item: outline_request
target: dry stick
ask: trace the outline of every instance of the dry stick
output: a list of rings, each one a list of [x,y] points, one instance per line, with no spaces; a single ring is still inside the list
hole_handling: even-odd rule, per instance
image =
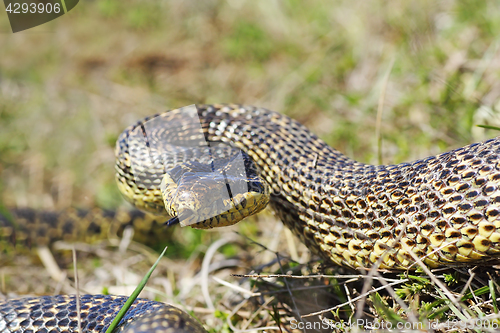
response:
[[[250,242],[251,244],[255,244],[263,249],[267,252],[271,252],[274,258],[279,251],[273,250],[269,247],[245,235],[238,232],[235,232],[236,234]],[[292,208],[295,207],[295,206],[286,200],[281,199],[278,197],[276,197],[276,200],[280,201],[280,203],[284,205]],[[279,255],[284,259],[286,259],[299,264],[299,262],[295,261],[291,256],[287,256],[283,254]],[[258,267],[260,268],[265,267],[270,265],[262,265]],[[283,225],[283,223],[279,223],[279,224]],[[281,232],[281,229],[277,231]]]
[[[381,278],[380,281],[382,285],[387,286],[387,290],[391,296],[406,312],[410,321],[414,323],[418,322],[418,320],[411,309],[402,301],[400,297],[397,296],[393,288],[389,287],[387,281],[377,272],[375,273]]]
[[[267,301],[260,305],[258,309],[252,313],[250,314],[249,318],[247,318],[245,324],[244,322],[243,327],[238,331],[247,330],[248,327],[252,322],[255,318],[255,317],[261,313],[261,311],[264,311],[265,309],[269,304],[270,303],[275,300],[275,299],[274,295],[273,297],[270,297]],[[276,326],[280,331],[281,333],[282,331],[282,330],[280,326]],[[280,324],[278,323],[277,323],[278,325]],[[267,326],[270,327],[272,326]]]
[[[348,284],[344,284],[344,288],[347,298],[348,301],[350,302],[349,305],[351,309],[351,313],[349,317],[349,321],[351,319],[353,315],[356,311],[356,309],[352,301],[351,293],[347,285]]]
[[[436,281],[440,282],[432,273],[423,263],[410,248],[403,244],[405,248],[411,255],[415,261],[412,265],[408,266],[411,267],[417,264],[422,267],[427,274],[428,274],[432,281],[436,282]],[[385,254],[389,252],[389,248],[380,257],[370,270],[369,275],[368,273],[367,278],[371,280],[374,279],[373,275],[376,274],[376,268],[380,265]],[[361,318],[362,309],[364,306],[364,299],[361,299],[358,305],[358,310],[356,316],[356,320]],[[433,253],[434,253],[445,247],[458,241],[458,240],[444,245],[430,253],[425,256],[426,257]],[[362,291],[362,293],[366,293],[369,287],[371,287],[371,282],[364,284]],[[395,242],[399,242],[403,235],[403,232],[396,238]],[[451,295],[451,292],[445,288],[445,292],[448,291],[447,295]],[[404,229],[409,222],[407,219],[404,226]],[[439,282],[438,286],[443,286]],[[457,305],[456,300],[454,305]],[[455,300],[452,298],[452,302]],[[414,259],[417,258],[418,260]]]
[[[288,282],[286,278],[283,278],[284,283],[292,301],[294,309],[297,315],[301,315],[299,311],[291,290],[288,284]],[[283,269],[281,262],[281,258],[279,253],[276,253],[276,255],[281,272]],[[303,323],[302,316],[300,317],[302,323]],[[305,329],[304,327],[304,331],[305,333]]]
[[[261,293],[258,293],[252,292],[246,289],[228,282],[221,279],[215,276],[212,276],[212,279],[219,283],[240,293],[244,294],[245,299],[246,298],[253,297],[257,297],[261,295]]]
[[[374,279],[373,275],[377,268],[382,262],[385,254],[389,252],[389,249],[383,253],[371,269],[373,271],[368,276],[360,275],[348,275],[348,277],[359,277],[366,278],[372,280]],[[376,291],[386,288],[385,286],[378,288],[368,292],[369,285],[368,287],[365,286],[372,283],[364,284],[364,288],[361,296],[355,298],[351,301],[356,301],[362,299],[361,303],[364,307],[364,297]],[[304,315],[300,316],[303,318],[324,313],[331,311],[343,306],[351,304],[350,302],[346,302],[338,306],[317,312]],[[246,275],[232,274],[233,276],[242,277],[260,277],[260,275],[250,274]],[[266,250],[269,250],[263,245],[245,236],[242,236],[247,239],[253,243],[260,246]],[[392,283],[387,286],[403,283],[409,281],[407,278],[403,280],[396,280]],[[273,277],[284,276],[289,277],[286,275],[278,274],[280,275],[268,275],[263,277]],[[395,240],[397,243],[402,238],[403,234],[402,232]],[[303,277],[289,276],[294,278],[309,278],[312,276]],[[337,277],[342,278],[339,274],[333,277]],[[405,227],[409,221],[406,221],[404,225]],[[318,277],[324,275],[313,275]],[[359,308],[358,311],[359,314]]]
[[[471,294],[473,298],[475,303],[474,307],[480,308],[478,306],[479,303],[480,305],[479,299],[476,295],[471,285],[469,285],[469,291]]]
[[[499,39],[493,41],[488,48],[484,54],[478,65],[474,71],[472,75],[472,80],[469,80],[465,86],[463,91],[463,95],[468,98],[473,97],[477,102],[481,101],[476,97],[472,96],[475,90],[481,81],[484,74],[492,64],[498,51],[499,47]]]
[[[498,304],[496,300],[496,292],[495,290],[498,286],[494,281],[489,271],[487,274],[489,278],[489,282],[488,284],[491,298],[493,302],[493,309],[494,313],[498,314]],[[477,308],[478,310],[479,312],[479,308]]]
[[[273,235],[277,235],[275,237],[271,238],[271,240],[267,243],[266,248],[271,251],[263,253],[262,257],[262,261],[266,262],[271,260],[276,257],[276,253],[279,252],[278,249],[281,238],[282,233],[285,228],[283,223],[276,223],[274,226]]]
[[[378,162],[380,164],[382,164],[382,151],[381,128],[381,123],[382,119],[383,107],[385,99],[385,96],[388,80],[394,64],[395,58],[393,57],[391,61],[388,69],[384,76],[382,83],[381,90],[378,103],[377,112],[376,122],[375,135],[375,139],[377,144],[378,150],[377,148]]]
[[[472,307],[474,307],[478,308],[478,307],[491,304],[493,303],[493,299],[490,299],[490,300],[482,302],[479,302]],[[498,302],[500,302],[500,297],[497,297],[496,300]],[[472,289],[470,289],[471,291],[471,293],[473,293]],[[500,316],[500,312],[499,314],[494,314]],[[483,318],[482,316],[481,319]]]
[[[355,281],[361,279],[369,278],[365,275],[360,274],[356,275],[330,275],[326,274],[306,275],[299,276],[288,274],[231,274],[231,276],[238,277],[262,278],[282,278],[282,277],[298,279],[321,278],[347,279],[356,279],[352,281]],[[396,279],[384,278],[385,281],[390,281],[395,282],[401,279]],[[379,280],[382,278],[375,276],[370,279]]]
[[[300,258],[299,258],[297,249],[295,241],[293,234],[290,229],[286,228],[285,227],[284,231],[287,244],[290,254],[291,258],[295,261],[300,262]]]
[[[264,292],[251,292],[245,289],[243,290],[237,288],[233,285],[226,282],[215,277],[212,277],[215,281],[220,283],[237,291],[241,292],[249,297],[258,297],[266,295],[272,295],[285,292],[288,292],[288,290],[284,288],[276,290]],[[293,289],[294,291],[311,290],[322,289],[326,289],[332,287],[329,285],[316,285],[318,286],[295,287]],[[340,285],[344,285],[358,280],[351,279],[338,284]]]
[[[451,303],[447,302],[444,304],[447,304],[448,307],[455,315],[457,317],[462,321],[464,321],[472,319],[472,315],[471,317],[469,313],[467,313],[467,315],[463,312],[463,308],[461,306],[460,308]],[[442,298],[446,298],[446,295],[438,288],[437,287],[436,291],[438,295]]]
[[[397,283],[401,283],[401,279],[386,279],[381,276],[371,276],[371,277],[363,275],[329,275],[321,274],[317,275],[301,276],[297,276],[286,274],[273,274],[269,275],[251,274],[231,274],[231,276],[239,277],[262,278],[274,278],[283,277],[299,279],[314,278],[324,278],[326,277],[344,279],[350,279],[344,282],[343,281],[344,286],[349,283],[356,281],[363,278],[368,279],[385,281],[387,288],[390,288],[386,282],[389,281]],[[244,289],[243,292],[248,295],[252,297],[261,296],[267,293],[253,293]],[[349,305],[354,312],[355,309],[352,303],[355,300],[351,300],[350,295],[348,295],[349,302],[344,303]],[[294,290],[305,290],[316,289],[313,287],[308,287],[304,288],[294,288]],[[227,282],[215,280],[225,285],[231,286]],[[416,321],[416,317],[412,314],[409,314],[410,318]],[[322,288],[328,287],[326,286],[319,286]],[[395,295],[393,292],[391,295]],[[401,306],[404,308],[406,306]]]
[[[361,294],[368,296],[368,290],[372,285],[373,277],[376,273],[378,268],[381,264],[383,260],[385,255],[389,253],[391,249],[387,248],[373,265],[370,270],[367,276],[368,280],[363,286]],[[356,313],[355,320],[360,320],[362,315],[365,302],[365,298],[361,298],[357,305],[358,308]],[[399,243],[402,238],[403,238],[404,234],[402,231],[395,239],[395,243]],[[407,219],[403,225],[403,229],[405,229],[409,222],[409,219]]]
[[[124,229],[123,234],[120,241],[118,249],[120,254],[123,255],[131,243],[133,239],[134,233],[134,228],[129,226]]]
[[[473,298],[475,303],[472,307],[472,308],[476,308],[479,312],[480,310],[478,305],[479,301],[479,299],[478,298],[471,287],[473,279],[474,279],[476,274],[476,273],[472,271],[478,267],[476,266],[473,268],[468,270],[470,277],[462,290],[459,295],[461,300],[463,296],[464,296],[468,288]]]
[[[76,293],[76,304],[77,312],[78,332],[82,333],[81,319],[81,315],[80,310],[81,312],[80,300],[79,281],[78,276],[77,261],[76,250],[74,246],[73,247],[72,252],[74,268],[74,274]]]
[[[51,277],[53,279],[58,282],[64,281],[66,275],[59,267],[51,252],[47,246],[38,246],[37,249],[37,253],[44,266]]]
[[[206,305],[210,310],[214,310],[215,308],[210,296],[209,287],[208,289],[209,269],[210,263],[213,257],[219,248],[230,242],[234,241],[234,239],[230,237],[231,238],[222,238],[213,243],[208,249],[205,255],[202,263],[201,276],[201,283],[202,293],[205,300]]]
[[[381,90],[378,103],[377,112],[375,134],[375,139],[377,143],[377,147],[378,163],[382,165],[382,142],[380,133],[381,131],[381,126],[382,116],[386,90],[390,74],[392,70],[395,60],[394,56],[390,61],[389,67],[384,76],[382,83]],[[377,261],[373,266],[367,277],[372,278],[375,273],[376,269],[380,266],[385,255],[388,250],[386,250]],[[357,320],[361,318],[362,312],[364,307],[365,299],[363,298],[358,304],[358,310],[355,317]],[[368,281],[370,282],[364,284],[363,288],[362,293],[366,293],[372,284],[371,279]],[[402,237],[403,233],[396,239],[397,243]],[[405,226],[408,222],[410,221],[406,221]]]
[[[452,245],[458,242],[459,240],[458,238],[457,240],[450,242],[442,243],[444,244],[440,246],[424,256],[422,259],[424,259],[430,257],[432,254],[437,253],[442,249],[448,247],[446,246]],[[409,270],[414,266],[418,264],[419,263],[415,262],[409,266],[408,269]],[[446,267],[442,269],[445,270],[449,269],[449,267]]]
[[[242,306],[248,302],[248,299],[245,299],[237,305],[236,306],[227,318],[226,322],[227,322],[228,326],[235,332],[243,333],[246,332],[250,332],[270,330],[280,330],[281,332],[281,328],[277,326],[270,326],[258,328],[256,328],[241,330],[235,327],[232,322],[231,319],[239,310]],[[267,301],[262,305],[266,305],[270,303],[270,302],[275,299],[271,297],[268,301]]]
[[[403,280],[394,280],[394,282],[387,285],[375,289],[371,291],[368,291],[371,285],[371,282],[365,283],[363,287],[362,294],[358,297],[352,300],[353,301],[361,300],[358,306],[358,310],[356,315],[356,319],[359,319],[360,315],[360,308],[364,307],[364,297],[374,292],[382,289],[387,288],[395,284],[403,283],[409,281],[407,278]],[[369,275],[346,275],[348,276],[334,275],[333,277],[343,278],[347,277],[352,278],[365,278],[371,281],[375,279],[380,281],[379,277],[375,278],[373,275],[376,273],[377,267],[379,267],[382,262],[384,257],[389,251],[388,248],[379,258],[374,264],[370,270]],[[350,304],[351,301],[342,304],[338,306],[317,312],[301,316],[302,318],[307,317],[315,315],[324,313],[346,305]],[[312,276],[303,277],[289,276],[291,277],[298,278],[302,278],[319,277],[324,275],[316,275]],[[398,243],[403,236],[402,232],[394,241]],[[405,228],[409,221],[407,220],[404,225]],[[266,277],[273,277],[276,275],[269,275]],[[248,276],[246,275],[233,275],[236,276]],[[253,275],[247,275],[251,277]]]
[[[472,282],[476,274],[477,273],[472,272],[472,270],[469,270],[470,277],[469,278],[462,290],[459,294],[460,295],[460,299],[464,296],[467,290],[468,289],[469,289]],[[474,293],[471,294],[475,297]],[[471,290],[472,292],[472,289]]]
[[[441,288],[447,297],[451,300],[454,305],[460,308],[458,301],[453,295],[449,289],[438,279],[436,277],[427,267],[421,260],[411,249],[407,248],[407,249],[409,253],[422,269],[431,279],[437,286]],[[403,244],[404,247],[407,247],[406,244]]]
[[[382,286],[371,290],[349,301],[335,306],[327,309],[322,310],[317,312],[311,313],[301,316],[302,318],[309,317],[316,315],[318,315],[335,310],[342,307],[364,298],[370,294],[374,293],[387,288],[387,287],[391,287],[395,285],[404,283],[409,281],[409,279],[402,279],[402,280],[390,283],[386,286]]]
[[[497,327],[488,327],[484,325],[478,326],[477,323],[478,318],[472,318],[472,319],[457,321],[453,321],[453,325],[455,326],[455,329],[450,330],[450,321],[438,323],[434,329],[447,332],[454,332],[458,331],[458,328],[463,328],[463,326],[467,326],[475,328],[475,332],[482,332],[478,329],[480,329],[485,332],[498,332],[498,325],[494,325]],[[488,320],[488,321],[500,318],[500,314],[496,315],[488,315],[479,319],[482,321]],[[472,332],[472,329],[467,330]]]

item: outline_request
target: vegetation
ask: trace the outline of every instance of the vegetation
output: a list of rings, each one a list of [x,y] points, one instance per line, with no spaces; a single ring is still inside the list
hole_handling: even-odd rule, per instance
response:
[[[149,114],[194,103],[233,102],[259,105],[285,113],[305,124],[326,141],[349,156],[366,163],[396,163],[413,160],[495,136],[497,132],[477,125],[499,125],[500,99],[500,5],[499,1],[445,0],[376,1],[316,0],[305,2],[294,0],[272,1],[222,0],[204,1],[101,0],[80,2],[70,13],[47,24],[12,35],[6,15],[0,15],[0,202],[6,207],[19,206],[60,209],[70,206],[117,208],[124,205],[113,180],[114,142],[124,127]],[[486,316],[497,319],[498,272],[493,269],[463,268],[429,273],[421,272],[398,275],[376,273],[371,288],[366,278],[338,277],[349,272],[339,268],[327,268],[328,275],[297,284],[286,277],[263,279],[230,277],[229,273],[315,274],[322,271],[317,261],[308,262],[308,252],[297,240],[289,238],[270,214],[265,214],[227,230],[201,234],[183,228],[176,231],[165,260],[161,262],[144,296],[185,304],[191,309],[205,308],[208,299],[201,294],[199,266],[208,246],[219,237],[234,241],[235,230],[271,249],[267,252],[244,237],[238,237],[235,244],[225,245],[215,257],[219,268],[236,263],[237,269],[211,272],[217,277],[269,298],[254,297],[238,313],[230,314],[236,303],[249,297],[211,280],[209,289],[217,312],[203,315],[202,320],[217,333],[232,330],[229,324],[244,328],[282,325],[282,330],[290,329],[291,314],[306,300],[328,308],[346,304],[327,312],[338,323],[362,317],[396,323],[440,321],[439,331],[447,331],[446,319],[468,323]],[[157,255],[133,242],[124,253],[112,238],[101,245],[78,245],[81,292],[127,293],[129,286],[137,282]],[[17,263],[0,267],[0,292],[8,294],[74,292],[70,278],[56,283],[37,267],[36,259],[18,258]],[[349,301],[359,297],[364,285],[367,292],[386,283],[395,285],[370,294],[363,304]],[[274,250],[287,253],[302,264],[287,260],[278,266]],[[62,268],[72,277],[71,262],[58,253]],[[377,123],[377,109],[382,119]]]

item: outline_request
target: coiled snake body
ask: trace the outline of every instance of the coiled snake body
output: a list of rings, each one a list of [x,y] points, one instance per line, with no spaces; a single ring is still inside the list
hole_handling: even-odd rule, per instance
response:
[[[37,332],[41,333],[52,332],[105,332],[113,319],[126,301],[127,297],[103,295],[84,295],[80,297],[80,310],[81,330],[78,329],[78,320],[76,298],[75,296],[61,295],[57,296],[33,297],[0,302],[0,333]],[[184,312],[173,306],[157,302],[142,299],[138,299],[122,320],[115,332],[132,332],[137,333],[141,332],[172,333],[206,333],[203,327],[191,317]]]
[[[257,107],[233,105],[199,105],[175,110],[144,119],[124,131],[117,142],[116,178],[120,189],[128,200],[140,208],[173,216],[171,223],[181,222],[201,229],[232,224],[263,209],[268,202],[282,221],[314,252],[337,264],[354,268],[377,266],[381,268],[397,270],[416,268],[416,258],[431,267],[468,263],[478,263],[497,258],[500,254],[500,137],[410,163],[374,166],[353,161],[329,146],[299,123],[281,114]],[[233,176],[234,169],[236,174],[247,174],[245,180]],[[217,194],[227,188],[228,196]],[[240,165],[235,162],[241,153]],[[2,327],[0,306],[0,332]],[[214,200],[204,201],[207,196]]]
[[[456,263],[475,263],[493,258],[500,253],[500,139],[496,138],[410,163],[377,166],[360,163],[348,158],[328,145],[299,123],[281,114],[253,106],[223,105],[203,105],[166,112],[140,122],[123,133],[117,145],[117,179],[120,187],[130,201],[157,211],[165,211],[160,184],[165,170],[180,162],[194,160],[193,154],[176,151],[165,156],[155,150],[155,140],[173,137],[175,146],[191,146],[201,142],[222,143],[239,149],[253,160],[264,183],[270,186],[270,204],[280,218],[310,249],[337,264],[352,267],[370,267],[376,263],[383,269],[409,269],[414,264],[413,253],[431,268]],[[217,221],[199,227],[219,226]]]

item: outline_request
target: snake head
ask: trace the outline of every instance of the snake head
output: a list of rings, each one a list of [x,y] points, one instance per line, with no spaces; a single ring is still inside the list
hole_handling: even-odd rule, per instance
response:
[[[184,226],[188,225],[194,228],[203,229],[232,225],[251,215],[255,214],[264,208],[269,200],[269,191],[267,183],[260,179],[228,175],[220,172],[193,172],[174,168],[164,176],[161,187],[166,211],[173,217],[168,223],[168,225],[179,223]]]

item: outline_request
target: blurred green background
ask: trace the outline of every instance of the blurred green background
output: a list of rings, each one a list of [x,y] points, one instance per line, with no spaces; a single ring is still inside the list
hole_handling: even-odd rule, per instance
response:
[[[497,135],[494,131],[477,128],[477,124],[499,125],[500,103],[500,2],[468,0],[368,1],[337,0],[333,1],[259,0],[198,1],[89,0],[81,2],[67,15],[41,26],[12,35],[6,13],[0,13],[0,202],[7,206],[27,206],[48,208],[81,207],[116,207],[123,204],[113,180],[114,141],[124,128],[141,117],[168,109],[196,103],[229,102],[252,104],[284,112],[305,124],[337,149],[360,161],[377,164],[379,151],[385,164],[412,160]],[[383,104],[380,131],[382,141],[380,152],[376,140],[377,111],[382,98]]]
[[[366,163],[399,163],[425,157],[498,135],[497,131],[480,128],[475,125],[500,125],[500,0],[401,0],[397,1],[333,0],[225,0],[84,0],[67,14],[49,23],[20,33],[12,34],[6,14],[0,6],[0,206],[26,206],[49,209],[62,209],[70,206],[115,208],[125,205],[114,182],[114,142],[123,129],[142,117],[169,109],[197,103],[227,102],[258,105],[282,112],[300,121],[333,146],[353,158]],[[190,256],[199,243],[207,244],[215,234],[193,232],[185,228],[180,234],[185,250],[169,247],[168,260],[180,250],[184,266],[176,266],[169,260],[160,276],[174,276],[164,272],[175,271],[179,278],[173,285],[174,295],[187,277],[185,261],[195,276],[203,246]],[[52,293],[59,288],[38,268],[20,263],[16,270],[6,271],[7,291]],[[242,234],[261,241],[258,229],[267,231],[269,238],[282,238],[265,215],[258,223],[241,223],[238,227]],[[80,274],[92,278],[97,267],[114,269],[106,257],[124,262],[115,252],[99,258],[99,264],[88,263]],[[84,289],[99,293],[123,282],[103,280],[98,287]],[[227,246],[224,250],[228,256],[243,256],[250,251]],[[252,265],[239,260],[240,273],[249,273]],[[196,287],[193,292],[199,301],[202,293]],[[113,293],[128,293],[122,289],[108,289]],[[142,265],[131,265],[142,275]],[[261,248],[251,243],[254,253]],[[381,121],[377,122],[377,110],[381,112]],[[226,294],[226,286],[220,292]]]

